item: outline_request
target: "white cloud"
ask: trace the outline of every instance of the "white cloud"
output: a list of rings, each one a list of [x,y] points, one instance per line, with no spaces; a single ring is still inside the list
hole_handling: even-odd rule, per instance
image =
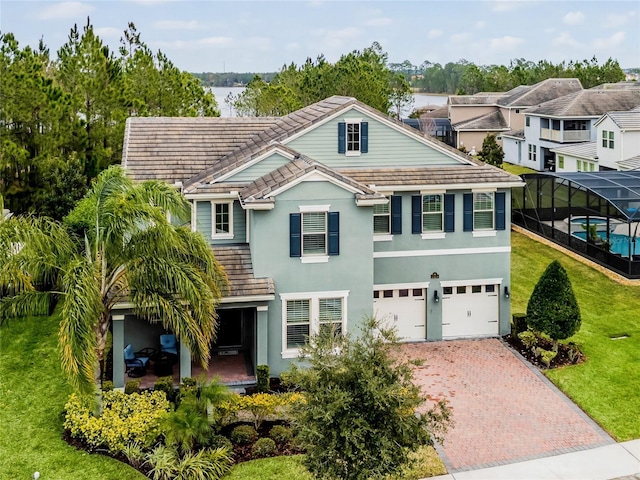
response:
[[[624,43],[625,36],[624,32],[620,31],[615,33],[607,38],[596,38],[593,42],[593,46],[598,49],[604,49],[609,48],[620,45]]]
[[[301,45],[297,42],[292,42],[285,45],[285,49],[288,51],[295,51],[300,49]]]
[[[633,20],[636,16],[636,11],[630,11],[625,14],[608,14],[604,23],[605,28],[616,28],[621,27],[627,24],[628,22]]]
[[[567,32],[562,32],[559,36],[555,38],[552,42],[554,46],[562,46],[577,47],[581,44],[576,40]]]
[[[452,43],[461,43],[465,42],[470,38],[470,34],[465,32],[461,33],[455,34],[451,36]]]
[[[566,14],[563,18],[563,22],[568,25],[577,25],[583,23],[585,17],[584,13],[580,11],[575,11],[577,12],[570,12]]]
[[[502,0],[494,1],[491,9],[495,12],[502,12],[511,11],[519,7],[518,3],[523,3],[521,2]]]
[[[443,31],[438,29],[431,29],[427,34],[427,38],[428,38],[432,39],[437,38],[443,35]]]
[[[499,38],[494,38],[489,40],[489,44],[490,48],[494,50],[507,51],[512,50],[522,44],[524,41],[522,38],[510,36],[506,36]]]
[[[393,23],[391,18],[381,17],[382,18],[378,18],[372,19],[366,22],[365,23],[366,26],[373,26],[371,27],[380,26],[387,26],[392,24]]]
[[[196,30],[205,28],[200,23],[194,20],[189,21],[173,20],[163,20],[154,22],[154,26],[159,29],[164,30]]]
[[[95,28],[94,31],[98,36],[104,39],[108,39],[110,38],[114,39],[118,39],[123,36],[124,30],[112,27],[102,27],[98,28]]]
[[[39,13],[38,18],[42,20],[59,19],[71,19],[76,18],[79,16],[84,16],[94,10],[94,6],[78,2],[62,2],[53,4],[45,8]]]

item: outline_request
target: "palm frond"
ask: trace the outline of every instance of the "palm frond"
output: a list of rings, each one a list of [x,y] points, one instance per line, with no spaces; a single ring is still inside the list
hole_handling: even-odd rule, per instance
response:
[[[30,316],[45,316],[51,314],[50,310],[54,299],[51,293],[33,290],[24,290],[13,296],[3,297],[0,301],[0,325],[12,318],[16,318]]]

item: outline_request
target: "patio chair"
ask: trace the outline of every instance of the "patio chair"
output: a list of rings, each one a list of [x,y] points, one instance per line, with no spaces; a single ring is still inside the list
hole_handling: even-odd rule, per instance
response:
[[[132,345],[130,344],[124,348],[124,356],[126,369],[125,373],[131,377],[138,377],[146,375],[146,368],[150,357],[151,349],[144,349],[138,352],[134,352]]]
[[[160,334],[161,353],[165,353],[175,355],[177,358],[178,354],[178,343],[175,334],[165,334],[161,335]]]

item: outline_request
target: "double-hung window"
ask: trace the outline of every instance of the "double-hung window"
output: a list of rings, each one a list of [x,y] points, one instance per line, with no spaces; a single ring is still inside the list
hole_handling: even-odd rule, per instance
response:
[[[211,234],[212,238],[225,239],[233,239],[233,217],[232,219],[233,206],[233,202],[223,202],[211,201],[212,225],[212,229]]]
[[[289,358],[297,355],[298,349],[304,346],[312,335],[327,334],[340,335],[346,331],[346,307],[348,292],[343,290],[338,292],[281,294],[283,309],[283,358]]]
[[[290,214],[290,257],[300,257],[304,263],[326,262],[330,256],[339,254],[339,212],[329,212],[329,206],[307,207],[300,207],[300,213]]]
[[[491,192],[481,192],[465,193],[463,197],[464,216],[463,223],[464,231],[473,231],[475,236],[494,236],[497,230],[506,230],[506,197],[504,192]]]
[[[602,132],[602,147],[605,148],[613,149],[614,147],[614,131],[610,131],[604,130]]]
[[[444,213],[443,208],[443,195],[441,194],[422,195],[422,232],[439,232],[443,231],[443,223],[444,225],[443,217]]]
[[[344,154],[348,156],[357,156],[368,151],[368,122],[365,122],[360,119],[345,119],[345,121],[338,123],[338,153]]]
[[[421,232],[423,239],[430,239],[445,238],[445,232],[453,232],[455,225],[454,217],[455,201],[455,195],[442,193],[427,193],[429,194],[417,195],[412,196],[412,233],[417,234]]]
[[[391,234],[391,202],[389,202],[385,204],[378,204],[374,205],[373,210],[373,218],[374,234],[378,235]]]
[[[530,161],[534,161],[534,163],[537,159],[537,149],[536,145],[529,144],[528,149],[528,157]]]

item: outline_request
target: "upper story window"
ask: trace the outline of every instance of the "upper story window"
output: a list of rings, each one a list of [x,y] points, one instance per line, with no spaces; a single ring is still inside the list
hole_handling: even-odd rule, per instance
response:
[[[390,200],[385,204],[374,205],[373,210],[373,221],[374,235],[378,236],[378,240],[382,239],[382,236],[393,234],[402,234],[402,197],[398,195],[391,195],[388,199]],[[384,237],[384,239],[391,239],[391,237]]]
[[[530,125],[530,118],[531,117],[527,116],[525,118],[525,123],[526,127],[529,127]]]
[[[327,207],[315,207],[318,209],[313,211],[313,207],[305,207],[301,213],[290,214],[290,257],[300,257],[304,263],[323,262],[328,261],[328,256],[339,255],[339,212],[329,212]]]
[[[614,133],[613,131],[609,131],[603,130],[602,133],[602,147],[605,148],[613,149],[614,147]]]
[[[338,122],[338,153],[344,154],[348,156],[357,156],[368,151],[368,122],[364,122],[359,119],[347,119],[343,122]]]
[[[233,220],[232,216],[233,208],[233,202],[221,202],[211,201],[212,223],[212,230],[211,234],[212,238],[221,239],[233,239]]]
[[[565,120],[564,125],[564,130],[571,131],[577,130],[581,130],[584,131],[588,129],[588,121],[586,120]]]
[[[491,235],[495,235],[495,230],[505,230],[506,226],[506,198],[504,192],[475,192],[464,194],[463,202],[464,210],[464,231],[471,231],[480,233],[476,236],[486,236],[492,231]]]
[[[528,149],[528,159],[535,162],[537,159],[537,149],[536,145],[529,144]]]
[[[412,197],[412,233],[422,233],[424,238],[444,238],[444,232],[454,232],[454,224],[455,194],[433,193],[432,194],[416,195]],[[440,233],[442,235],[432,235]]]

